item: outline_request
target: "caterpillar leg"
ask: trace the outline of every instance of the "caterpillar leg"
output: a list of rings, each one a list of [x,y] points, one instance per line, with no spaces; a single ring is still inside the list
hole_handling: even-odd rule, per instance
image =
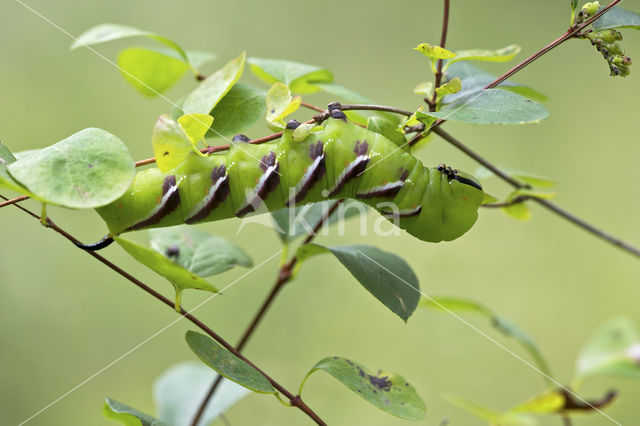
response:
[[[79,242],[74,242],[75,245],[80,248],[87,251],[96,251],[105,248],[115,241],[111,235],[112,234],[106,234],[102,239],[97,242],[93,244],[83,244]]]

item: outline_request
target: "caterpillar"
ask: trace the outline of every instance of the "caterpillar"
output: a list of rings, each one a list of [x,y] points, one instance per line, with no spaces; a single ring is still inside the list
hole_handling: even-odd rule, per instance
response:
[[[478,206],[482,203],[484,193],[478,180],[465,173],[442,165],[428,169],[416,158],[381,135],[348,122],[342,110],[332,110],[328,119],[322,123],[320,131],[310,133],[303,141],[295,141],[291,133],[298,123],[291,121],[279,140],[258,145],[244,143],[249,139],[238,134],[227,152],[203,155],[193,149],[171,169],[156,167],[138,171],[129,190],[116,201],[97,210],[108,226],[110,234],[95,247],[105,246],[113,235],[142,229],[213,221],[233,217],[243,217],[256,211],[261,202],[271,211],[331,199],[352,198],[377,209],[379,213],[412,235],[424,241],[435,242],[452,240],[464,234],[476,222]],[[180,128],[164,115],[158,122],[165,126]],[[156,159],[163,155],[172,156],[172,152],[156,152]]]

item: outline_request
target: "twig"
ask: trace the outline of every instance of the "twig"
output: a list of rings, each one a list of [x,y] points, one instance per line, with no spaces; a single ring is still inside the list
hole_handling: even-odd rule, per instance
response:
[[[236,356],[254,368],[267,379],[276,390],[289,399],[291,405],[296,407],[302,411],[319,425],[327,425],[301,398],[301,397],[290,392],[245,357],[229,343],[200,320],[190,313],[182,308],[180,308],[179,313]],[[167,298],[99,254],[91,251],[84,251],[149,294],[169,307],[170,309],[175,310],[175,306],[174,302]],[[48,218],[46,218],[47,226],[55,231],[71,242],[75,244],[79,242],[77,239],[58,226]],[[15,203],[15,206],[19,208],[36,219],[41,219],[38,215]],[[0,197],[6,200],[6,198],[0,195]]]
[[[252,335],[284,285],[291,280],[293,269],[297,262],[297,258],[295,255],[291,260],[281,267],[275,282],[271,290],[265,299],[251,322],[246,329],[236,346],[237,351],[242,351],[248,341]],[[192,426],[196,426],[205,410],[207,405],[215,393],[222,380],[222,376],[219,375],[215,380],[199,406],[197,411],[191,423]],[[336,201],[316,224],[313,229],[306,237],[303,241],[302,245],[310,243],[317,234],[317,233],[344,200],[344,198]]]
[[[325,112],[325,109],[321,108],[311,104],[305,102],[301,102],[301,106],[302,106],[315,111],[318,112],[322,113]]]
[[[413,113],[410,111],[399,108],[389,106],[379,105],[357,104],[342,104],[340,108],[342,111],[353,110],[372,110],[388,112],[394,113],[407,116],[411,116]]]
[[[4,199],[8,200],[1,203],[0,204],[0,208],[17,203],[21,201],[23,201],[31,197],[25,195],[24,196],[20,196],[12,199]]]
[[[639,258],[640,258],[640,249],[588,223],[547,200],[531,196],[531,200],[552,211],[572,223],[603,240]],[[503,172],[494,165],[473,151],[456,138],[440,128],[432,130],[440,136],[482,165],[491,171],[496,175],[516,188],[525,188],[526,186]]]
[[[437,63],[437,68],[435,76],[434,92],[431,100],[428,104],[431,111],[435,111],[437,104],[436,102],[437,98],[437,94],[435,89],[439,88],[441,86],[443,74],[442,70],[443,66],[443,60],[439,59]],[[448,0],[444,0],[444,8],[442,29],[441,36],[440,47],[443,48],[445,47],[448,28],[449,17],[450,1]]]
[[[499,203],[485,204],[481,205],[481,207],[486,208],[500,208],[507,207],[522,203],[523,202],[529,199],[535,197],[531,197],[524,195],[517,197],[510,201],[506,202]]]
[[[487,85],[483,90],[493,88],[524,68],[534,61],[569,39],[576,36],[586,27],[592,23],[617,4],[623,0],[613,0],[611,3],[580,25],[570,29],[561,36],[523,61]],[[447,120],[439,119],[424,131],[414,136],[408,143],[409,146],[413,146],[418,142],[432,130],[438,127]]]

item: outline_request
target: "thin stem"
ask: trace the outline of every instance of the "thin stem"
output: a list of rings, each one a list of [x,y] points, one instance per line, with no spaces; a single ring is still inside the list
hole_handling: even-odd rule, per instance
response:
[[[327,425],[324,421],[304,403],[300,397],[290,392],[245,357],[229,343],[195,316],[180,307],[179,313],[236,356],[250,365],[263,375],[271,384],[276,390],[289,399],[292,405],[296,407],[302,411],[319,425]],[[149,294],[169,307],[170,309],[175,310],[175,306],[174,302],[156,291],[96,252],[88,251],[84,251]],[[77,239],[58,226],[48,218],[46,218],[47,227],[52,229],[74,244],[80,243]],[[19,205],[14,205],[38,220],[40,219],[38,215]],[[0,197],[6,200],[6,198],[0,195]]]
[[[399,108],[389,106],[379,105],[357,104],[344,104],[339,108],[343,111],[352,110],[373,110],[389,112],[407,116],[411,116],[413,113],[410,111]]]
[[[571,426],[573,425],[572,421],[570,417],[566,415],[564,415],[562,416],[563,422],[563,426]]]
[[[547,200],[533,197],[530,199],[586,231],[607,242],[639,258],[640,258],[640,249],[588,223]],[[525,185],[503,172],[494,165],[472,150],[441,128],[435,128],[434,132],[491,171],[496,175],[508,183],[516,188],[525,188]]]
[[[508,202],[485,204],[481,205],[481,207],[486,208],[500,208],[507,207],[522,203],[523,202],[529,199],[535,197],[523,196],[519,196]]]
[[[25,196],[20,196],[12,199],[8,199],[8,200],[1,203],[0,204],[0,208],[17,203],[21,201],[23,201],[29,198],[29,196],[23,195]]]
[[[583,23],[574,28],[570,28],[567,32],[514,67],[483,88],[485,89],[489,89],[498,85],[508,78],[522,69],[551,50],[569,39],[574,37],[580,33],[585,28],[596,20],[601,16],[623,0],[613,0],[612,2],[589,19]]]
[[[283,286],[291,280],[293,269],[297,262],[297,257],[294,256],[290,261],[281,267],[275,282],[271,290],[263,302],[261,306],[248,326],[236,346],[237,351],[242,351],[252,335],[279,293]],[[219,375],[215,380],[199,406],[197,411],[191,422],[191,426],[196,426],[205,410],[207,405],[215,393],[222,380],[222,376]],[[330,217],[344,200],[344,198],[336,201],[315,225],[312,231],[308,233],[302,244],[303,245],[310,243],[317,234],[321,227],[327,222]]]
[[[325,112],[325,109],[321,108],[311,104],[305,102],[301,102],[301,106],[302,106],[315,111],[318,112],[322,113]]]
[[[484,90],[492,88],[498,85],[511,76],[520,71],[534,61],[569,39],[576,36],[586,27],[592,23],[617,4],[623,0],[613,0],[612,2],[589,19],[583,23],[569,30],[561,36],[523,61],[515,66],[505,73],[484,87]],[[437,128],[447,120],[439,119],[424,131],[414,136],[408,143],[409,146],[413,146],[429,133],[431,130]]]
[[[443,60],[439,59],[437,63],[437,68],[435,76],[435,80],[434,91],[432,99],[430,103],[428,103],[431,111],[435,111],[436,105],[437,94],[435,90],[441,86],[443,74],[442,70],[443,66]],[[442,30],[441,34],[440,47],[444,48],[446,44],[446,41],[448,29],[449,18],[450,0],[444,0],[444,8]]]

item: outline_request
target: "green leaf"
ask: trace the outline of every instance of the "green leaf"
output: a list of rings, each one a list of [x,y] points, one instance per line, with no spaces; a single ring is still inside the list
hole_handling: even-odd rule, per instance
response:
[[[636,329],[629,319],[624,317],[614,319],[604,324],[586,344],[581,350],[577,360],[577,376],[581,378],[593,375],[610,375],[621,376],[636,379],[640,378],[640,338]]]
[[[593,23],[593,28],[598,31],[600,30],[620,28],[640,29],[640,14],[617,7],[614,7]]]
[[[134,162],[122,141],[115,136],[103,130],[95,128],[88,128],[76,133],[57,143],[38,151],[8,165],[7,169],[13,179],[26,188],[40,200],[50,204],[54,204],[72,208],[94,208],[108,204],[117,199],[130,187],[135,175]]]
[[[187,343],[193,352],[207,365],[228,379],[257,393],[276,393],[277,391],[265,377],[256,369],[221,346],[208,336],[192,331],[187,331],[185,338]]]
[[[157,408],[157,416],[164,421],[171,425],[189,425],[208,391],[218,375],[208,367],[200,363],[192,362],[182,362],[165,371],[154,383],[153,392]],[[250,390],[224,378],[217,391],[210,400],[197,426],[205,426],[210,424],[248,394]]]
[[[548,381],[552,374],[549,365],[534,340],[518,327],[499,315],[489,308],[477,302],[467,299],[452,297],[437,297],[433,298],[421,298],[419,306],[447,312],[464,312],[477,313],[487,318],[492,326],[505,336],[514,338],[531,355],[539,369],[546,375],[545,379]]]
[[[491,204],[497,202],[498,200],[497,198],[493,196],[486,192],[484,192],[484,196],[483,198],[482,205]]]
[[[414,93],[430,98],[433,94],[433,89],[434,85],[433,82],[429,81],[428,82],[424,82],[417,85],[414,89]]]
[[[444,96],[454,94],[460,91],[462,87],[460,78],[456,77],[446,83],[435,89],[437,95],[436,102],[440,102]]]
[[[312,232],[314,227],[323,217],[329,210],[336,201],[329,200],[321,202],[299,206],[292,208],[284,208],[271,213],[275,228],[282,241],[286,243],[292,241],[298,237]],[[338,221],[349,219],[351,217],[366,213],[368,207],[364,204],[353,200],[349,200],[342,203],[334,213],[329,218],[325,226],[330,225]]]
[[[0,164],[8,164],[12,163],[16,161],[16,158],[4,144],[0,141]]]
[[[118,421],[126,426],[168,426],[167,424],[135,409],[110,398],[107,398],[103,407],[103,413],[106,418]]]
[[[560,411],[564,408],[566,401],[565,397],[559,390],[549,390],[526,401],[512,408],[509,412],[516,413],[524,413],[547,414],[556,413]]]
[[[398,147],[407,148],[409,147],[403,133],[399,129],[397,125],[381,117],[371,116],[367,122],[367,129],[380,134],[384,136]]]
[[[450,104],[464,98],[465,99],[471,95],[482,91],[484,87],[493,82],[497,77],[482,70],[468,63],[463,61],[451,65],[446,71],[446,78],[451,79],[458,77],[462,80],[462,90],[456,94],[447,96],[443,99],[444,104]],[[534,100],[543,101],[548,100],[545,95],[529,87],[507,80],[496,87],[521,95]]]
[[[31,196],[32,194],[25,188],[13,179],[9,172],[7,168],[8,165],[16,161],[16,158],[4,144],[0,141],[0,188],[2,188],[21,193],[22,194]]]
[[[325,371],[362,398],[385,412],[403,419],[417,421],[424,419],[427,410],[424,403],[417,393],[414,387],[407,382],[404,378],[394,373],[378,370],[377,374],[371,371],[362,365],[345,358],[333,356],[325,358],[318,362],[307,374],[300,388],[300,394],[307,379],[312,373],[321,370]]]
[[[536,102],[511,92],[499,89],[489,89],[452,104],[446,109],[435,112],[424,111],[427,115],[445,120],[475,124],[517,124],[536,123],[547,118],[549,114],[545,107]]]
[[[281,82],[287,85],[292,92],[299,94],[308,94],[317,92],[319,89],[315,85],[318,83],[333,82],[333,75],[329,70],[313,65],[283,60],[258,58],[249,58],[248,61],[252,71],[256,76],[269,84],[277,82]]]
[[[452,395],[445,395],[444,399],[456,406],[468,412],[481,419],[488,421],[491,426],[533,426],[537,424],[535,422],[530,416],[519,413],[512,413],[504,414],[467,399]]]
[[[245,64],[246,55],[244,52],[233,60],[228,63],[221,69],[211,75],[201,82],[199,86],[186,97],[182,105],[182,110],[186,113],[200,113],[209,114],[220,101],[231,89],[241,76],[243,72]]]
[[[519,197],[523,197],[543,199],[547,200],[553,198],[558,194],[555,192],[551,192],[536,190],[525,188],[519,188],[511,192],[507,199],[509,202]]]
[[[210,113],[216,118],[210,131],[208,132],[207,137],[230,137],[236,134],[241,133],[248,129],[257,121],[264,116],[266,109],[265,99],[266,93],[262,90],[250,85],[241,83],[237,83],[231,89],[220,101]]]
[[[91,28],[76,38],[71,47],[72,50],[81,47],[93,45],[120,39],[140,36],[144,36],[159,42],[169,47],[177,52],[183,60],[188,61],[188,57],[185,51],[175,42],[167,38],[151,32],[138,29],[138,28],[116,24],[101,24]]]
[[[200,68],[204,64],[211,62],[217,58],[217,55],[213,53],[204,51],[186,51],[189,63],[196,69]]]
[[[422,43],[413,49],[420,52],[429,58],[433,60],[446,59],[455,58],[456,54],[444,48],[437,46],[431,45],[427,43]]]
[[[443,70],[445,70],[455,62],[471,60],[493,62],[506,62],[511,60],[521,51],[521,47],[514,44],[495,50],[475,49],[456,51],[454,57],[448,60],[443,66]]]
[[[175,305],[176,310],[179,311],[182,292],[186,289],[197,289],[217,293],[217,289],[198,275],[173,262],[161,254],[156,251],[121,237],[115,237],[116,242],[126,251],[139,262],[165,278],[172,284],[176,292]]]
[[[121,51],[118,57],[117,61],[124,78],[137,90],[145,96],[153,97],[164,92],[176,83],[184,74],[189,69],[189,65],[182,60],[155,50],[141,47],[131,47]]]
[[[515,219],[519,220],[524,221],[530,220],[532,216],[531,212],[527,205],[523,202],[518,203],[503,207],[501,209],[504,213]]]
[[[181,126],[166,115],[161,115],[158,119],[154,127],[152,135],[152,144],[158,168],[163,172],[168,172],[184,162],[188,155],[193,152],[200,155]]]
[[[500,170],[509,176],[535,187],[546,188],[554,186],[556,182],[548,178],[528,172],[504,167],[499,167]],[[480,166],[476,171],[474,175],[477,179],[485,179],[494,176],[494,173],[490,170],[482,166]]]
[[[213,116],[206,114],[185,114],[178,118],[177,123],[189,139],[194,150],[197,150],[197,144],[204,139],[214,120]]]
[[[266,119],[268,123],[282,129],[284,128],[284,119],[289,115],[296,111],[300,106],[302,100],[300,96],[293,97],[287,85],[283,83],[277,82],[268,90],[266,97]]]
[[[253,262],[247,253],[226,239],[206,233],[195,228],[184,225],[166,228],[149,229],[150,243],[152,248],[183,268],[201,277],[206,277],[221,273],[238,266],[251,267]]]
[[[406,322],[414,311],[420,298],[420,292],[418,280],[410,266],[400,257],[371,246],[357,245],[330,247],[326,247],[315,244],[307,244],[298,248],[297,257],[301,262],[313,256],[324,253],[332,253],[369,292],[393,312]]]

